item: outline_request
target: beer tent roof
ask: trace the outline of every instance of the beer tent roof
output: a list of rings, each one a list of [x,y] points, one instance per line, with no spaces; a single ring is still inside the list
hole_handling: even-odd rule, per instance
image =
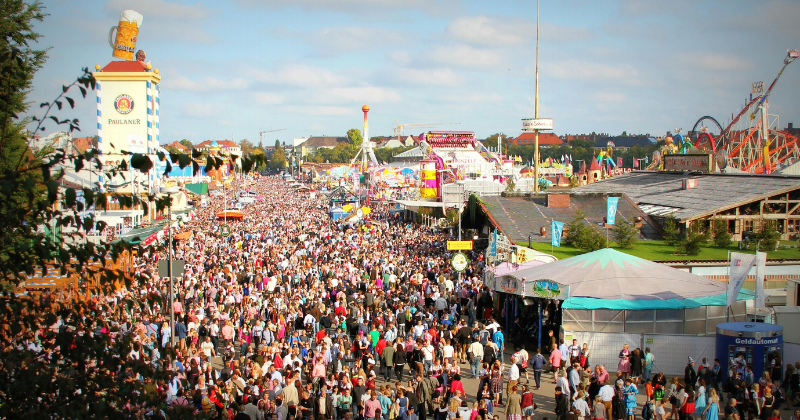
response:
[[[669,309],[688,308],[709,305],[726,305],[726,283],[721,282],[607,248],[535,267],[523,269],[505,274],[530,283],[540,280],[548,280],[569,287],[569,297],[563,302],[563,307],[573,309]],[[744,291],[739,293],[738,300],[752,299],[752,293]],[[526,284],[526,291],[533,288]]]

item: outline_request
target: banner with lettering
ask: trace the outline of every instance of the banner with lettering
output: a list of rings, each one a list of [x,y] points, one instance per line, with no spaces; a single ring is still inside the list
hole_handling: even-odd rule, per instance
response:
[[[618,203],[619,197],[608,197],[607,204],[607,214],[606,218],[607,220],[607,224],[611,225],[615,225],[615,219]]]
[[[552,225],[551,231],[552,230],[551,242],[552,246],[560,247],[563,231],[564,223],[553,220]]]
[[[763,252],[756,252],[755,267],[756,265],[756,294],[754,304],[755,308],[766,308],[765,300],[764,283],[765,268],[767,257],[767,253]]]
[[[727,290],[727,295],[728,305],[734,304],[745,279],[754,265],[756,260],[756,255],[735,252],[731,252],[730,257],[730,261],[729,278]]]

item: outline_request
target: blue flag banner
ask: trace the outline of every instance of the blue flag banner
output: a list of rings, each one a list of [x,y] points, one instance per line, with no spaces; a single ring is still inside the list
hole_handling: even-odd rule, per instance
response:
[[[553,220],[552,223],[552,235],[551,244],[556,247],[560,247],[563,231],[564,223]]]
[[[490,253],[489,251],[490,256],[495,257],[497,256],[497,232],[495,229],[492,234],[492,237],[490,245]]]
[[[607,214],[606,218],[607,220],[607,224],[611,225],[615,225],[615,218],[617,210],[618,203],[619,197],[608,197],[607,204]]]

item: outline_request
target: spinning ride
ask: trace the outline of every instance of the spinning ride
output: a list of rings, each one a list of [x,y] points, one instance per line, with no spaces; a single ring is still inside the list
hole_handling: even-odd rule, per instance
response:
[[[797,137],[779,128],[778,116],[768,114],[768,98],[781,75],[787,66],[800,56],[797,49],[789,50],[784,60],[784,65],[765,93],[761,82],[753,85],[754,95],[740,112],[732,118],[730,123],[724,128],[717,120],[710,116],[704,116],[697,121],[689,133],[689,141],[693,147],[704,153],[714,153],[720,170],[729,167],[749,173],[769,173],[784,165],[790,165],[800,159],[800,145]]]

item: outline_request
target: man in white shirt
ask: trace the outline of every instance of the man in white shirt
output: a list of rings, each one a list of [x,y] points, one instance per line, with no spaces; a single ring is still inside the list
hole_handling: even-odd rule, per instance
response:
[[[216,356],[215,347],[213,343],[211,342],[211,338],[209,337],[205,337],[205,341],[201,344],[201,350],[205,353],[206,357],[210,358],[214,356]]]
[[[426,341],[422,349],[423,354],[424,358],[424,366],[425,372],[428,372],[432,366],[432,362],[434,357],[435,350],[433,346],[429,341]]]
[[[581,417],[585,419],[591,419],[591,411],[589,405],[585,399],[586,395],[583,391],[580,391],[578,398],[573,402],[572,407],[579,411],[579,418]]]
[[[606,384],[600,388],[597,395],[600,396],[606,412],[606,418],[611,420],[612,416],[612,400],[614,396],[615,392],[614,387],[609,384]]]
[[[471,355],[470,364],[473,377],[478,378],[479,371],[484,354],[484,349],[479,340],[474,340],[472,344],[468,347],[467,352]]]
[[[507,394],[509,397],[512,392],[512,388],[518,384],[520,377],[520,373],[519,366],[516,358],[512,356],[511,361],[511,366],[509,372],[509,379],[507,385]]]
[[[570,364],[574,364],[576,362],[580,362],[581,347],[578,344],[577,339],[573,339],[571,344],[568,348],[568,353]]]

